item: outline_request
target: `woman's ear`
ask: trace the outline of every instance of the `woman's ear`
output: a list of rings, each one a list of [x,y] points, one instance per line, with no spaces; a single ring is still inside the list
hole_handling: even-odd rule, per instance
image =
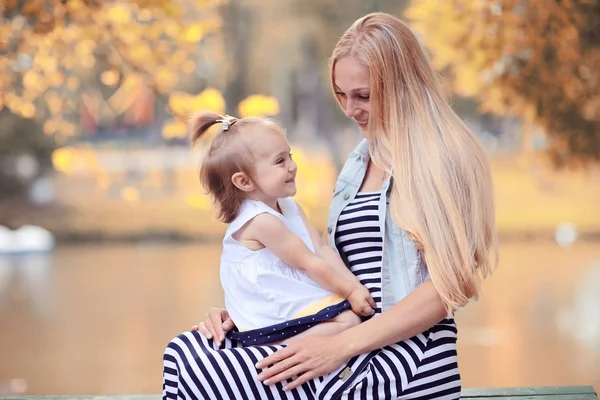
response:
[[[245,192],[249,192],[254,190],[255,186],[252,180],[243,172],[237,172],[232,176],[231,180],[234,185],[239,189]]]

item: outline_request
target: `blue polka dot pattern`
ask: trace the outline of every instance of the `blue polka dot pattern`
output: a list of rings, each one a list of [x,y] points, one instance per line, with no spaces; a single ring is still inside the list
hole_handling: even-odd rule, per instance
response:
[[[270,326],[252,330],[240,332],[235,328],[227,332],[227,337],[232,340],[238,341],[245,345],[262,345],[290,338],[305,331],[315,325],[319,323],[327,321],[335,317],[344,311],[352,309],[347,299],[335,305],[327,307],[312,315],[302,317]]]

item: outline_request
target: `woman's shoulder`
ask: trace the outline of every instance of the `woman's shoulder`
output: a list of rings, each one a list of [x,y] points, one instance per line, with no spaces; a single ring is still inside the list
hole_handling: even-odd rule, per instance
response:
[[[355,185],[359,185],[362,178],[358,173],[361,169],[366,167],[369,159],[369,144],[366,139],[362,139],[352,151],[348,155],[348,157],[344,165],[340,171],[336,180],[336,185],[334,189],[334,194],[336,193],[336,189],[345,186],[349,183],[353,183]]]
[[[368,156],[369,152],[369,144],[367,139],[363,138],[349,154],[350,159],[354,156]]]

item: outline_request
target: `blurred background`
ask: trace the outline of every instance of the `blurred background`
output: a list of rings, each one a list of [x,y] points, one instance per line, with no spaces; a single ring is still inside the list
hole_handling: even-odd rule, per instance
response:
[[[220,242],[225,226],[216,220],[211,202],[198,183],[197,171],[205,143],[190,149],[184,119],[192,110],[209,109],[238,116],[260,115],[276,118],[287,130],[299,168],[297,197],[316,226],[324,227],[333,182],[348,153],[360,139],[357,129],[339,110],[328,87],[327,60],[338,38],[355,19],[373,10],[393,13],[408,22],[428,49],[454,107],[488,149],[493,161],[500,243],[500,267],[486,283],[483,298],[458,312],[459,358],[465,387],[592,385],[600,392],[600,57],[600,1],[421,0],[130,0],[2,0],[0,27],[0,394],[91,394],[160,393],[162,351],[170,339],[199,321],[209,308],[224,304],[218,277]]]

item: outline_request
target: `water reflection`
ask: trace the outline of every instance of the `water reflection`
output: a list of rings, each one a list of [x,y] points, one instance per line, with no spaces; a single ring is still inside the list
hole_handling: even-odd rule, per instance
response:
[[[172,246],[148,244],[141,246],[77,246],[59,247],[51,256],[35,255],[0,259],[0,392],[25,392],[29,394],[74,394],[159,393],[161,389],[161,364],[162,350],[171,337],[191,326],[212,306],[222,306],[222,293],[218,278],[219,245]],[[600,391],[600,248],[598,243],[578,243],[565,249],[552,242],[504,243],[501,248],[501,264],[495,275],[486,283],[484,297],[458,313],[460,363],[465,387],[593,384]]]
[[[582,290],[581,282],[588,281],[588,285],[599,285],[600,280],[589,275],[589,265],[600,261],[600,246],[596,243],[580,243],[568,248],[561,248],[553,243],[512,243],[501,245],[501,264],[492,279],[487,282],[483,299],[458,314],[460,351],[459,356],[465,386],[543,386],[593,384],[596,390],[600,390],[600,353],[584,345],[574,337],[572,331],[578,329],[576,318],[569,331],[561,331],[556,324],[558,312],[572,307],[573,299],[579,297]],[[478,346],[463,339],[481,336],[472,329],[482,327],[494,331],[497,340],[488,346]],[[580,317],[596,319],[600,314],[584,315],[593,310],[585,310]],[[587,296],[584,304],[594,300]],[[600,342],[600,338],[595,338],[596,347]]]
[[[565,335],[570,336],[594,352],[600,351],[600,261],[590,265],[584,270],[575,287],[572,301],[566,308],[559,310],[556,320],[559,328]]]
[[[579,345],[588,350],[582,356],[582,362],[575,367],[583,370],[592,368],[600,374],[600,363],[597,356],[600,352],[600,262],[595,262],[586,267],[582,273],[574,289],[573,297],[571,302],[557,312],[556,321],[559,330],[564,337],[577,341]]]
[[[52,289],[51,281],[52,267],[53,262],[51,254],[43,253],[37,254],[0,255],[0,308],[9,301],[8,297],[19,303],[27,303],[29,309],[40,318],[50,317],[52,304],[50,292]]]

